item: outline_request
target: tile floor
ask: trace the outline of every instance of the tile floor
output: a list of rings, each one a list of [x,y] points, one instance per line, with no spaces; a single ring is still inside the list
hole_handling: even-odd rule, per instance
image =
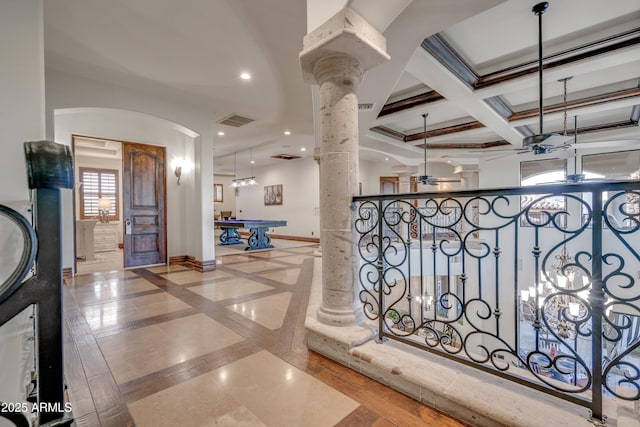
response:
[[[66,331],[65,350],[65,372],[75,419],[78,426],[302,426],[417,426],[422,425],[459,426],[463,424],[307,349],[304,343],[304,322],[313,266],[313,246],[295,247],[291,245],[271,251],[218,257],[216,271],[201,274],[179,266],[166,266],[77,276],[64,286]]]

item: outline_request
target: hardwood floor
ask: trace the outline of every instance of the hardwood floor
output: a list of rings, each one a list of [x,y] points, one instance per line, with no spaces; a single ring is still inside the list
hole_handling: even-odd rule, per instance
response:
[[[460,426],[464,424],[306,348],[304,324],[313,270],[312,246],[219,257],[216,272],[199,273],[173,266],[77,276],[64,287],[65,345],[65,372],[76,425],[80,426],[239,425],[438,426]]]

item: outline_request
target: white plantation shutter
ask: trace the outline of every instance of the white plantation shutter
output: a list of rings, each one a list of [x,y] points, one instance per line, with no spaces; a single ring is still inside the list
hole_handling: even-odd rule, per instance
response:
[[[80,181],[82,184],[80,188],[80,205],[81,211],[79,216],[83,219],[88,219],[99,217],[98,202],[99,198],[107,198],[111,200],[110,219],[118,220],[118,171],[106,169],[80,168]]]

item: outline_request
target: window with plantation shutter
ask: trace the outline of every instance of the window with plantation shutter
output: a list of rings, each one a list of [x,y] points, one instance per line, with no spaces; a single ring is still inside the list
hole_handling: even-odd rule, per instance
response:
[[[118,171],[109,169],[81,168],[80,169],[80,180],[81,184],[80,191],[80,219],[95,219],[99,217],[98,200],[101,198],[107,198],[111,200],[111,208],[109,214],[109,220],[119,220],[118,210],[119,212],[118,199],[119,201],[118,187]]]

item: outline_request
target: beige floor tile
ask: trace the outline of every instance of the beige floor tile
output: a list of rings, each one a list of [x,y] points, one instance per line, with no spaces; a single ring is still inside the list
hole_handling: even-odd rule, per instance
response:
[[[273,330],[280,328],[285,318],[291,297],[291,292],[283,292],[278,294],[241,303],[228,306],[230,309],[254,322],[258,323],[267,328]]]
[[[239,418],[245,415],[249,420],[256,419],[254,414],[250,419],[247,415],[248,410],[240,411],[241,406],[236,399],[224,392],[224,388],[211,379],[214,374],[210,372],[159,392],[132,403],[128,405],[137,427],[191,427],[225,425],[231,424],[216,424],[217,419],[228,420],[225,416],[235,414]],[[244,424],[248,425],[263,425],[261,424]]]
[[[311,244],[307,246],[303,246],[297,247],[287,248],[287,251],[308,254],[312,254],[314,251],[318,246],[318,244],[314,243]]]
[[[233,279],[222,282],[213,283],[197,286],[189,287],[189,290],[210,300],[214,301],[218,301],[230,298],[238,297],[254,293],[273,289],[272,287],[247,279],[242,278],[238,279]]]
[[[118,279],[125,279],[135,277],[140,277],[135,273],[128,270],[121,270],[117,271],[109,271],[90,274],[80,275],[67,280],[71,284],[80,285],[93,283],[97,281],[104,281]]]
[[[225,255],[217,254],[216,259],[216,265],[225,265],[225,266],[229,264],[243,262],[248,262],[252,259],[246,255]]]
[[[234,269],[248,273],[254,273],[258,272],[282,267],[282,265],[267,261],[254,261],[247,263],[242,263],[229,265],[228,267]]]
[[[318,427],[329,427],[334,425],[358,407],[359,403],[314,378],[310,377],[293,380],[284,384],[268,390],[270,399],[265,399],[263,394],[249,394],[241,401],[245,406],[268,425]]]
[[[156,286],[141,277],[135,279],[123,280],[119,279],[99,280],[87,285],[71,286],[69,288],[74,298],[78,304],[86,304],[104,301],[108,301],[125,295],[152,290],[159,290]]]
[[[294,256],[290,256],[279,258],[280,261],[288,262],[289,263],[301,265],[306,260],[310,259],[310,255],[292,255]]]
[[[259,276],[263,277],[289,285],[296,285],[300,272],[300,268],[293,268],[291,269],[283,270],[265,273],[259,274]]]
[[[258,352],[217,369],[215,379],[224,387],[226,392],[240,397],[248,393],[258,393],[280,385],[288,381],[307,375],[306,373],[283,361],[274,355],[264,350]]]
[[[266,424],[262,423],[256,415],[252,413],[249,409],[243,406],[241,406],[215,420],[213,425],[223,427],[266,427]]]
[[[205,272],[200,272],[192,270],[188,270],[186,271],[172,272],[164,275],[165,278],[176,284],[181,285],[202,281],[210,281],[223,278],[231,277],[231,275],[227,273],[217,270]]]
[[[289,253],[283,251],[272,249],[271,250],[267,250],[260,252],[252,251],[251,254],[252,257],[267,258],[275,258],[289,255]]]
[[[191,307],[189,305],[166,293],[159,293],[133,298],[82,307],[81,310],[90,326],[92,330],[100,329],[109,327],[120,326],[133,321],[186,309]]]
[[[202,314],[195,315],[121,333],[98,339],[98,343],[112,372],[117,383],[121,384],[125,382],[169,367],[242,341],[242,337],[210,318]]]
[[[174,272],[190,270],[189,268],[182,265],[164,265],[160,266],[147,268],[147,270],[151,271],[157,274],[162,274],[172,272]]]
[[[231,395],[267,425],[280,426],[332,426],[358,407],[358,403],[309,375],[264,350],[218,369],[214,378],[222,387],[225,392]]]
[[[97,272],[103,272],[123,269],[123,264],[124,258],[122,249],[117,250],[96,252],[93,260],[89,261],[78,260],[76,264],[76,273],[79,275],[89,274]]]

